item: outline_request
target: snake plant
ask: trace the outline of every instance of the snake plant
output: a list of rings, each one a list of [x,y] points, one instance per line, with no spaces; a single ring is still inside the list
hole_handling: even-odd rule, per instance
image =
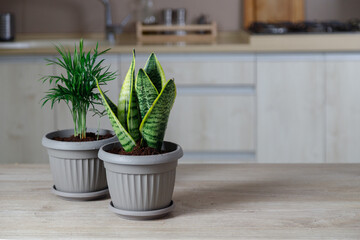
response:
[[[130,151],[139,143],[160,150],[162,145],[169,116],[172,107],[176,96],[176,87],[173,79],[166,81],[164,72],[159,62],[153,52],[148,59],[144,68],[139,70],[135,78],[135,51],[133,51],[133,56],[130,67],[125,77],[119,96],[118,105],[114,104],[101,89],[97,80],[97,86],[101,95],[103,103],[107,112],[113,128],[121,144],[125,151]]]
[[[101,104],[100,95],[94,92],[98,84],[103,85],[116,78],[116,72],[109,72],[109,67],[104,67],[102,66],[104,59],[100,60],[96,59],[101,55],[106,53],[109,49],[107,49],[101,52],[98,52],[98,43],[94,50],[87,53],[84,53],[83,40],[80,39],[79,48],[75,47],[73,55],[62,46],[55,46],[57,51],[60,55],[60,58],[56,58],[56,61],[47,59],[49,65],[57,65],[67,72],[65,74],[44,76],[40,79],[44,82],[56,85],[50,89],[42,99],[42,107],[48,102],[51,102],[51,108],[53,108],[54,104],[63,101],[66,103],[71,113],[74,125],[74,136],[77,136],[81,139],[86,138],[86,116],[88,111],[91,111],[98,115],[102,115],[102,112],[98,111],[94,105]],[[98,82],[94,81],[95,76]]]

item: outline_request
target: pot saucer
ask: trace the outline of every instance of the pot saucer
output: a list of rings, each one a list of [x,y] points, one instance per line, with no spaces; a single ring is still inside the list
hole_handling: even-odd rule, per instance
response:
[[[175,208],[175,205],[173,201],[171,201],[170,205],[167,207],[160,209],[148,211],[131,211],[118,209],[114,207],[112,201],[111,201],[109,205],[109,210],[119,215],[120,217],[131,220],[149,220],[161,218],[165,216]]]
[[[98,191],[93,192],[77,193],[63,192],[56,189],[55,185],[54,184],[51,190],[54,194],[68,200],[76,200],[85,201],[97,199],[107,196],[109,192],[108,188]]]

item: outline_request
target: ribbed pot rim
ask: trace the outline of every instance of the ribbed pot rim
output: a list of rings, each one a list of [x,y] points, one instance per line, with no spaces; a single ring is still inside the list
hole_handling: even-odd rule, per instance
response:
[[[114,146],[119,147],[121,146],[119,142],[115,142],[109,143],[101,147],[99,151],[98,157],[105,162],[110,163],[122,165],[152,165],[168,163],[179,160],[183,155],[183,151],[180,145],[168,141],[164,141],[163,144],[162,149],[171,151],[166,153],[161,154],[144,156],[136,156],[122,155],[110,153],[106,151],[114,147]]]
[[[59,136],[65,137],[70,136],[74,133],[74,129],[66,129],[64,130],[60,130],[51,132],[44,135],[42,139],[42,145],[47,148],[59,150],[95,150],[108,143],[112,142],[117,139],[114,132],[110,130],[104,129],[99,129],[101,135],[109,133],[113,134],[114,136],[110,138],[96,141],[80,142],[66,142],[54,140],[51,138]],[[88,127],[87,132],[97,132],[98,130],[98,129],[93,128],[89,128]]]

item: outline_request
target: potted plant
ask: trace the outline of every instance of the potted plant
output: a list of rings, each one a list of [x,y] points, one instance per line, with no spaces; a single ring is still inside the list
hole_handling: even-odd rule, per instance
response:
[[[110,49],[98,53],[98,43],[92,52],[85,53],[82,40],[80,39],[79,48],[75,47],[73,55],[62,46],[56,46],[56,50],[60,54],[60,58],[53,60],[47,59],[49,65],[56,65],[65,70],[65,74],[45,76],[41,79],[43,83],[47,82],[53,86],[42,99],[42,107],[47,103],[51,103],[51,108],[57,103],[61,101],[65,102],[69,108],[74,124],[74,129],[55,131],[44,135],[42,142],[43,146],[47,148],[54,185],[52,190],[55,194],[65,198],[87,200],[102,197],[108,193],[105,171],[102,161],[98,159],[97,155],[100,147],[105,144],[116,140],[116,137],[111,130],[95,129],[87,129],[86,124],[86,116],[89,110],[99,115],[103,114],[96,107],[97,104],[101,104],[100,95],[94,91],[97,87],[94,77],[98,78],[98,84],[103,85],[116,78],[116,73],[109,71],[109,67],[102,67],[103,60],[98,61],[98,57]]]
[[[163,141],[169,115],[176,96],[176,87],[173,79],[166,81],[164,72],[154,53],[151,54],[144,68],[140,69],[135,79],[135,54],[133,50],[133,58],[120,92],[119,101],[117,107],[97,85],[104,105],[114,130],[119,141],[105,145],[99,150],[99,158],[104,160],[111,199],[109,209],[125,218],[132,219],[152,219],[164,216],[174,208],[172,200],[177,162],[182,157],[183,152],[180,146],[174,143]]]

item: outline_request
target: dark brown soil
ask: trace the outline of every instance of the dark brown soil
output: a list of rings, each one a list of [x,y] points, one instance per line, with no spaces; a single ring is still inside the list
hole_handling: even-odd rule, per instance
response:
[[[164,151],[158,151],[157,149],[149,147],[140,147],[138,144],[132,151],[128,152],[127,152],[122,148],[114,148],[108,151],[110,153],[122,155],[143,156],[146,155],[155,155],[165,153]]]
[[[99,136],[95,133],[89,132],[86,133],[86,138],[81,140],[79,136],[76,137],[73,135],[69,137],[54,137],[53,140],[68,142],[83,142],[94,141],[101,140],[113,137],[113,135],[112,134],[100,135]]]

